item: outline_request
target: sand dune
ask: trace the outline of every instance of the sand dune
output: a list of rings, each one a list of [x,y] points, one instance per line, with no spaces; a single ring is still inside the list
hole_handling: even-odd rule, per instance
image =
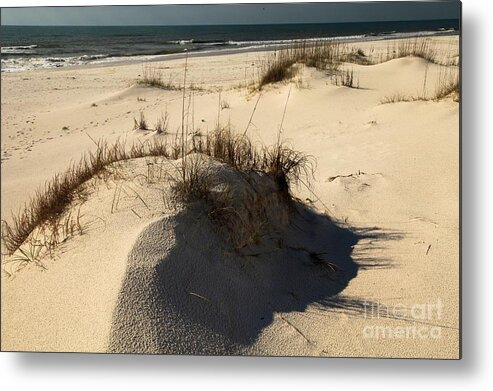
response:
[[[74,351],[221,354],[242,354],[457,358],[459,342],[459,104],[449,97],[445,99],[381,104],[382,99],[396,93],[411,96],[432,93],[444,67],[411,56],[375,65],[343,64],[355,72],[360,89],[332,85],[327,74],[305,66],[295,80],[264,87],[247,134],[257,143],[274,144],[286,106],[282,137],[318,162],[311,190],[302,185],[293,194],[301,200],[289,222],[276,222],[278,229],[248,254],[229,253],[228,242],[199,206],[173,211],[163,201],[162,186],[140,181],[150,173],[146,158],[126,163],[130,179],[90,183],[90,196],[81,208],[88,233],[67,240],[52,259],[43,259],[47,271],[31,265],[10,276],[2,272],[2,350]],[[162,90],[133,85],[143,70],[139,64],[104,67],[32,71],[19,74],[2,74],[2,218],[9,221],[11,211],[17,211],[39,186],[95,145],[91,139],[142,141],[158,138],[153,131],[133,131],[133,121],[142,110],[152,126],[166,109],[170,115],[169,138],[175,137],[181,123],[182,93],[178,90]],[[254,67],[267,52],[190,58],[190,82],[197,87],[188,98],[194,114],[187,119],[195,131],[206,132],[214,128],[218,120],[243,133],[259,96],[237,84],[254,79]],[[366,327],[437,327],[441,338],[375,338],[366,334]],[[444,311],[430,319],[389,316],[385,309],[442,303]],[[179,81],[184,68],[182,59],[155,63],[168,76]],[[458,48],[456,37],[433,38],[444,52]],[[334,276],[318,264],[316,253],[338,267]],[[366,50],[384,50],[386,42],[360,44]],[[219,91],[228,108],[218,108]],[[365,312],[369,305],[380,305],[376,313]],[[113,208],[116,193],[120,194],[117,209]]]
[[[267,221],[269,225],[259,243],[235,250],[231,245],[234,241],[212,224],[204,206],[200,204],[154,222],[142,231],[134,244],[127,261],[127,269],[115,311],[109,351],[121,352],[181,354],[287,354],[275,341],[268,345],[256,344],[257,337],[266,326],[285,321],[276,313],[303,312],[309,304],[332,305],[326,300],[342,290],[356,274],[357,266],[350,257],[352,247],[357,241],[357,235],[346,229],[339,228],[326,216],[322,216],[302,205],[287,205],[277,196],[278,190],[269,178],[258,178],[253,192],[251,185],[231,169],[226,170],[226,175],[220,175],[224,168],[216,164],[211,170],[211,196],[215,198],[214,182],[234,191],[231,201],[235,206],[235,213],[239,216],[243,213],[250,215],[248,222],[254,228]],[[319,353],[311,341],[307,340],[302,350],[313,354]],[[229,229],[236,236],[244,233],[244,223]]]

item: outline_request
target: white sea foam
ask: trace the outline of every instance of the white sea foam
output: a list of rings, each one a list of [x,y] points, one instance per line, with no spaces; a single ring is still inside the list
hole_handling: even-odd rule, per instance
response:
[[[31,54],[35,52],[33,49],[35,49],[39,46],[35,45],[26,45],[22,46],[7,46],[1,47],[1,54]]]

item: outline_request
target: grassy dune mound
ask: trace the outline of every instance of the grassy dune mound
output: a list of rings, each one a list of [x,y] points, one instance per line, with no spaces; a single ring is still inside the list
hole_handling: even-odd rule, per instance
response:
[[[127,145],[122,142],[111,145],[99,141],[95,151],[87,153],[79,162],[72,165],[64,172],[57,174],[34,194],[24,208],[11,216],[10,221],[2,221],[2,249],[6,256],[5,262],[11,262],[23,265],[34,263],[42,267],[40,260],[43,256],[51,254],[55,248],[75,235],[83,235],[85,231],[84,225],[81,221],[80,209],[94,190],[94,184],[87,186],[94,179],[99,179],[105,182],[121,175],[120,167],[125,161],[141,158],[163,158],[167,163],[165,168],[161,167],[159,180],[167,184],[172,184],[174,200],[186,203],[208,197],[205,187],[209,177],[208,172],[209,162],[202,157],[208,157],[227,166],[232,170],[259,180],[264,176],[270,176],[281,190],[280,196],[290,200],[290,186],[310,174],[312,167],[309,157],[280,143],[270,148],[255,146],[247,137],[234,134],[231,129],[221,128],[211,132],[204,136],[183,140],[176,138],[170,143],[168,138],[158,136],[149,142]],[[220,184],[216,183],[215,191],[217,208],[214,212],[215,219],[224,220],[225,216],[234,212],[223,205],[224,201],[232,190],[222,191]],[[244,243],[244,234],[239,234],[238,243]],[[236,217],[248,220],[248,213]]]
[[[43,257],[59,244],[72,240],[76,236],[104,235],[108,232],[118,233],[118,216],[124,216],[124,208],[132,208],[134,223],[130,227],[137,231],[128,236],[134,240],[125,262],[126,267],[113,312],[108,350],[114,352],[193,354],[284,354],[278,344],[259,342],[259,337],[269,328],[288,321],[275,314],[303,310],[311,304],[333,305],[334,297],[356,276],[357,268],[351,257],[352,249],[358,238],[352,231],[337,226],[325,215],[318,214],[292,196],[290,188],[299,181],[307,182],[311,169],[309,157],[280,144],[267,148],[256,148],[246,137],[234,135],[229,129],[220,129],[202,138],[178,145],[169,145],[164,141],[139,148],[109,147],[81,166],[58,176],[36,195],[35,201],[20,216],[32,216],[29,220],[17,219],[18,225],[10,225],[6,239],[18,238],[19,248],[12,253],[13,259],[41,228],[46,238],[54,238],[53,232],[57,232],[57,241],[38,242],[34,247],[52,246],[37,254],[26,254],[22,262],[43,265]],[[91,213],[106,213],[103,227],[86,230],[83,217],[74,232],[61,229],[79,207],[86,214],[86,205],[93,205]],[[321,354],[307,337],[302,337],[302,350],[311,355]],[[40,205],[47,205],[55,214],[41,214]],[[172,158],[179,146],[185,152],[181,157]],[[165,204],[156,195],[161,191],[165,194]],[[78,172],[88,175],[75,181]],[[114,197],[108,195],[114,183]],[[134,203],[142,204],[138,210]]]
[[[338,227],[326,216],[317,213],[288,196],[287,188],[271,174],[254,170],[239,170],[204,155],[187,155],[187,162],[178,161],[176,166],[193,164],[197,167],[196,178],[202,179],[201,192],[202,196],[146,226],[139,234],[128,256],[127,268],[114,313],[109,348],[111,352],[177,354],[282,354],[283,350],[276,344],[259,342],[258,338],[267,328],[287,322],[276,313],[304,310],[310,304],[326,305],[334,295],[341,291],[356,274],[357,267],[351,258],[351,251],[358,238],[351,231]],[[306,336],[301,343],[308,354],[317,354],[316,347]]]

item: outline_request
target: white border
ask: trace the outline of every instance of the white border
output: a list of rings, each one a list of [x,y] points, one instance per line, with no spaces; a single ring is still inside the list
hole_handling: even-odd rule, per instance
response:
[[[491,2],[482,0],[465,0],[463,6],[463,119],[463,219],[462,223],[463,235],[463,361],[317,359],[227,358],[123,356],[62,354],[24,354],[0,353],[0,383],[5,390],[37,389],[104,390],[183,390],[185,382],[191,387],[202,390],[226,388],[252,391],[272,389],[307,391],[324,390],[350,391],[358,389],[383,391],[388,390],[487,390],[493,383],[492,343],[493,325],[492,319],[493,277],[492,237],[493,207],[492,177],[493,161],[493,131],[491,112],[493,87],[491,67],[493,63],[491,41],[493,37]],[[36,1],[3,0],[1,6],[49,5],[139,4],[135,1]],[[172,3],[160,0],[145,0],[141,4],[155,4]]]

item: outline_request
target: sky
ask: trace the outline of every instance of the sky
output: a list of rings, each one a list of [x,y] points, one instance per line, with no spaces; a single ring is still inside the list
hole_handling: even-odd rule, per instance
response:
[[[444,1],[422,2],[365,2],[355,3],[257,4],[178,5],[125,6],[71,7],[1,8],[1,25],[84,25],[88,26],[101,25],[200,25],[229,24],[265,24],[288,23],[325,23],[371,21],[415,20],[436,19],[450,19],[459,18],[459,1]]]

